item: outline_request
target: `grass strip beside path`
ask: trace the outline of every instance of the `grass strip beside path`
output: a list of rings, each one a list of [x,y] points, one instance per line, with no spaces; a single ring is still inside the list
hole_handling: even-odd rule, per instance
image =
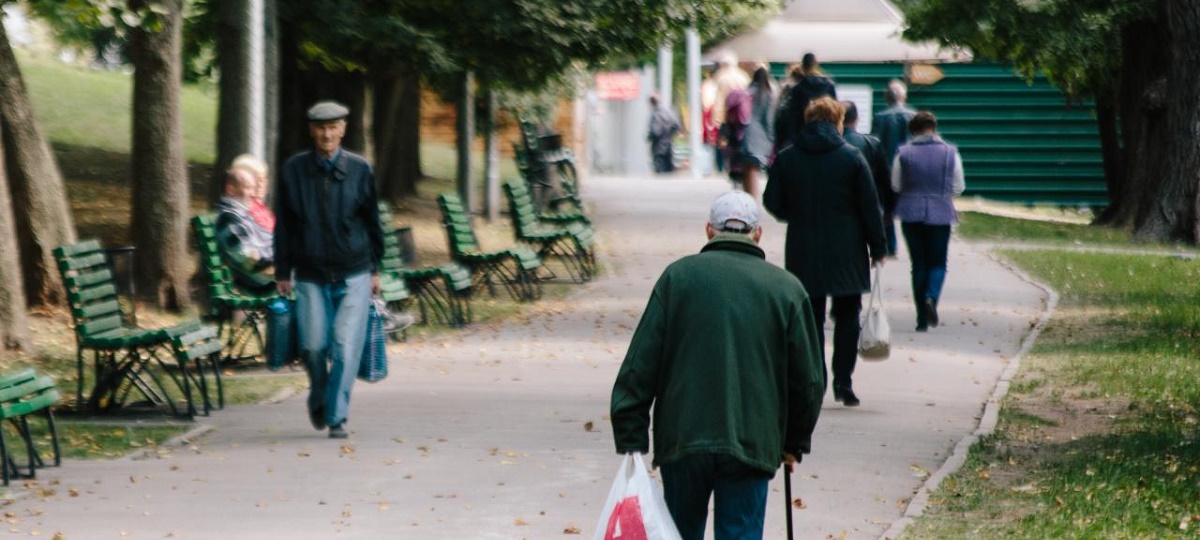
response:
[[[1061,294],[1058,309],[1019,371],[1003,404],[997,430],[974,447],[966,464],[932,493],[925,515],[905,531],[903,538],[1200,538],[1200,344],[1200,262],[1171,256],[1070,251],[1066,249],[1037,250],[1002,250],[998,253]],[[1041,227],[996,217],[995,227],[1009,235],[1003,240],[1045,241]],[[1050,224],[1064,238],[1105,235],[1077,225]]]

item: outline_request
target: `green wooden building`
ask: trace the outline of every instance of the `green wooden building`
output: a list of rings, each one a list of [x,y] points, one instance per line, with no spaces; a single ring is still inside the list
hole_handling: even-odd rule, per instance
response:
[[[713,48],[711,54],[732,50],[746,67],[758,62],[767,62],[776,78],[782,78],[789,64],[797,62],[805,52],[814,52],[837,85],[840,99],[852,98],[859,104],[861,121],[870,119],[866,111],[877,112],[886,108],[885,91],[891,78],[908,82],[908,104],[914,108],[931,110],[938,118],[941,136],[959,147],[963,160],[968,195],[1018,203],[1100,207],[1107,205],[1098,131],[1091,104],[1070,104],[1065,95],[1039,76],[1029,82],[1014,73],[1010,66],[970,61],[969,53],[949,51],[926,44],[909,44],[898,39],[904,18],[887,0],[845,0],[835,3],[804,0],[791,0],[779,17],[760,29]],[[911,76],[915,65],[921,76]],[[869,96],[869,108],[861,102]]]

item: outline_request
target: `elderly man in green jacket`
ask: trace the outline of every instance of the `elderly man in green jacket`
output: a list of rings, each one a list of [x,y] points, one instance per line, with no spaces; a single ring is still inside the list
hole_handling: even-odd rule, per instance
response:
[[[710,496],[715,495],[714,529],[716,539],[762,538],[768,484],[781,462],[792,464],[808,451],[826,386],[816,330],[806,291],[799,280],[785,270],[767,262],[758,243],[762,236],[757,202],[744,192],[727,192],[712,204],[706,231],[709,240],[702,250],[669,265],[655,286],[615,382],[611,402],[611,416],[617,453],[647,453],[653,405],[654,464],[661,467],[666,503],[684,540],[703,539]]]

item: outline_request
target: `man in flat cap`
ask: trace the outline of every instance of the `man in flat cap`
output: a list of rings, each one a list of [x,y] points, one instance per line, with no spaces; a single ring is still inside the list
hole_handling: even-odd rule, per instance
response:
[[[373,170],[365,159],[340,147],[350,109],[333,101],[319,101],[306,112],[314,148],[294,155],[283,165],[276,198],[275,267],[278,293],[285,295],[295,292],[299,325],[299,347],[309,376],[310,390],[307,402],[310,421],[317,431],[329,427],[328,437],[338,439],[349,437],[345,427],[351,392],[361,359],[371,295],[380,292],[378,265],[383,253],[383,234],[379,219]]]
[[[710,498],[715,495],[715,538],[762,539],[768,483],[782,462],[789,466],[810,450],[811,436],[819,415],[825,384],[816,326],[805,288],[795,276],[767,261],[759,243],[762,234],[759,204],[746,192],[732,191],[715,199],[705,228],[708,241],[701,251],[670,264],[656,283],[613,386],[610,415],[617,453],[645,454],[650,450],[650,431],[653,426],[654,462],[661,467],[665,501],[683,540],[703,540]]]

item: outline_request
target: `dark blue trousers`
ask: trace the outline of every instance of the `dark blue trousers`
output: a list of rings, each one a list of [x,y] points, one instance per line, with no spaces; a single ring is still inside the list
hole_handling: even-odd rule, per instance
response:
[[[912,264],[912,288],[919,321],[924,319],[923,303],[927,299],[932,299],[936,305],[940,298],[946,275],[949,242],[951,230],[950,225],[934,225],[912,222],[902,222],[901,229],[907,245]]]
[[[862,300],[861,295],[832,297],[832,306],[830,312],[834,322],[832,364],[833,377],[832,386],[844,388],[852,387],[852,375],[856,366],[858,342],[861,330],[860,319]],[[819,347],[823,357],[825,353],[825,337],[824,328],[827,300],[826,296],[810,296],[810,304],[818,330]],[[826,370],[826,380],[828,381],[828,370]]]
[[[683,540],[704,540],[710,496],[714,498],[714,526],[715,540],[761,540],[763,535],[768,483],[773,474],[753,468],[730,456],[722,454],[695,454],[673,463],[661,465],[665,501]]]

